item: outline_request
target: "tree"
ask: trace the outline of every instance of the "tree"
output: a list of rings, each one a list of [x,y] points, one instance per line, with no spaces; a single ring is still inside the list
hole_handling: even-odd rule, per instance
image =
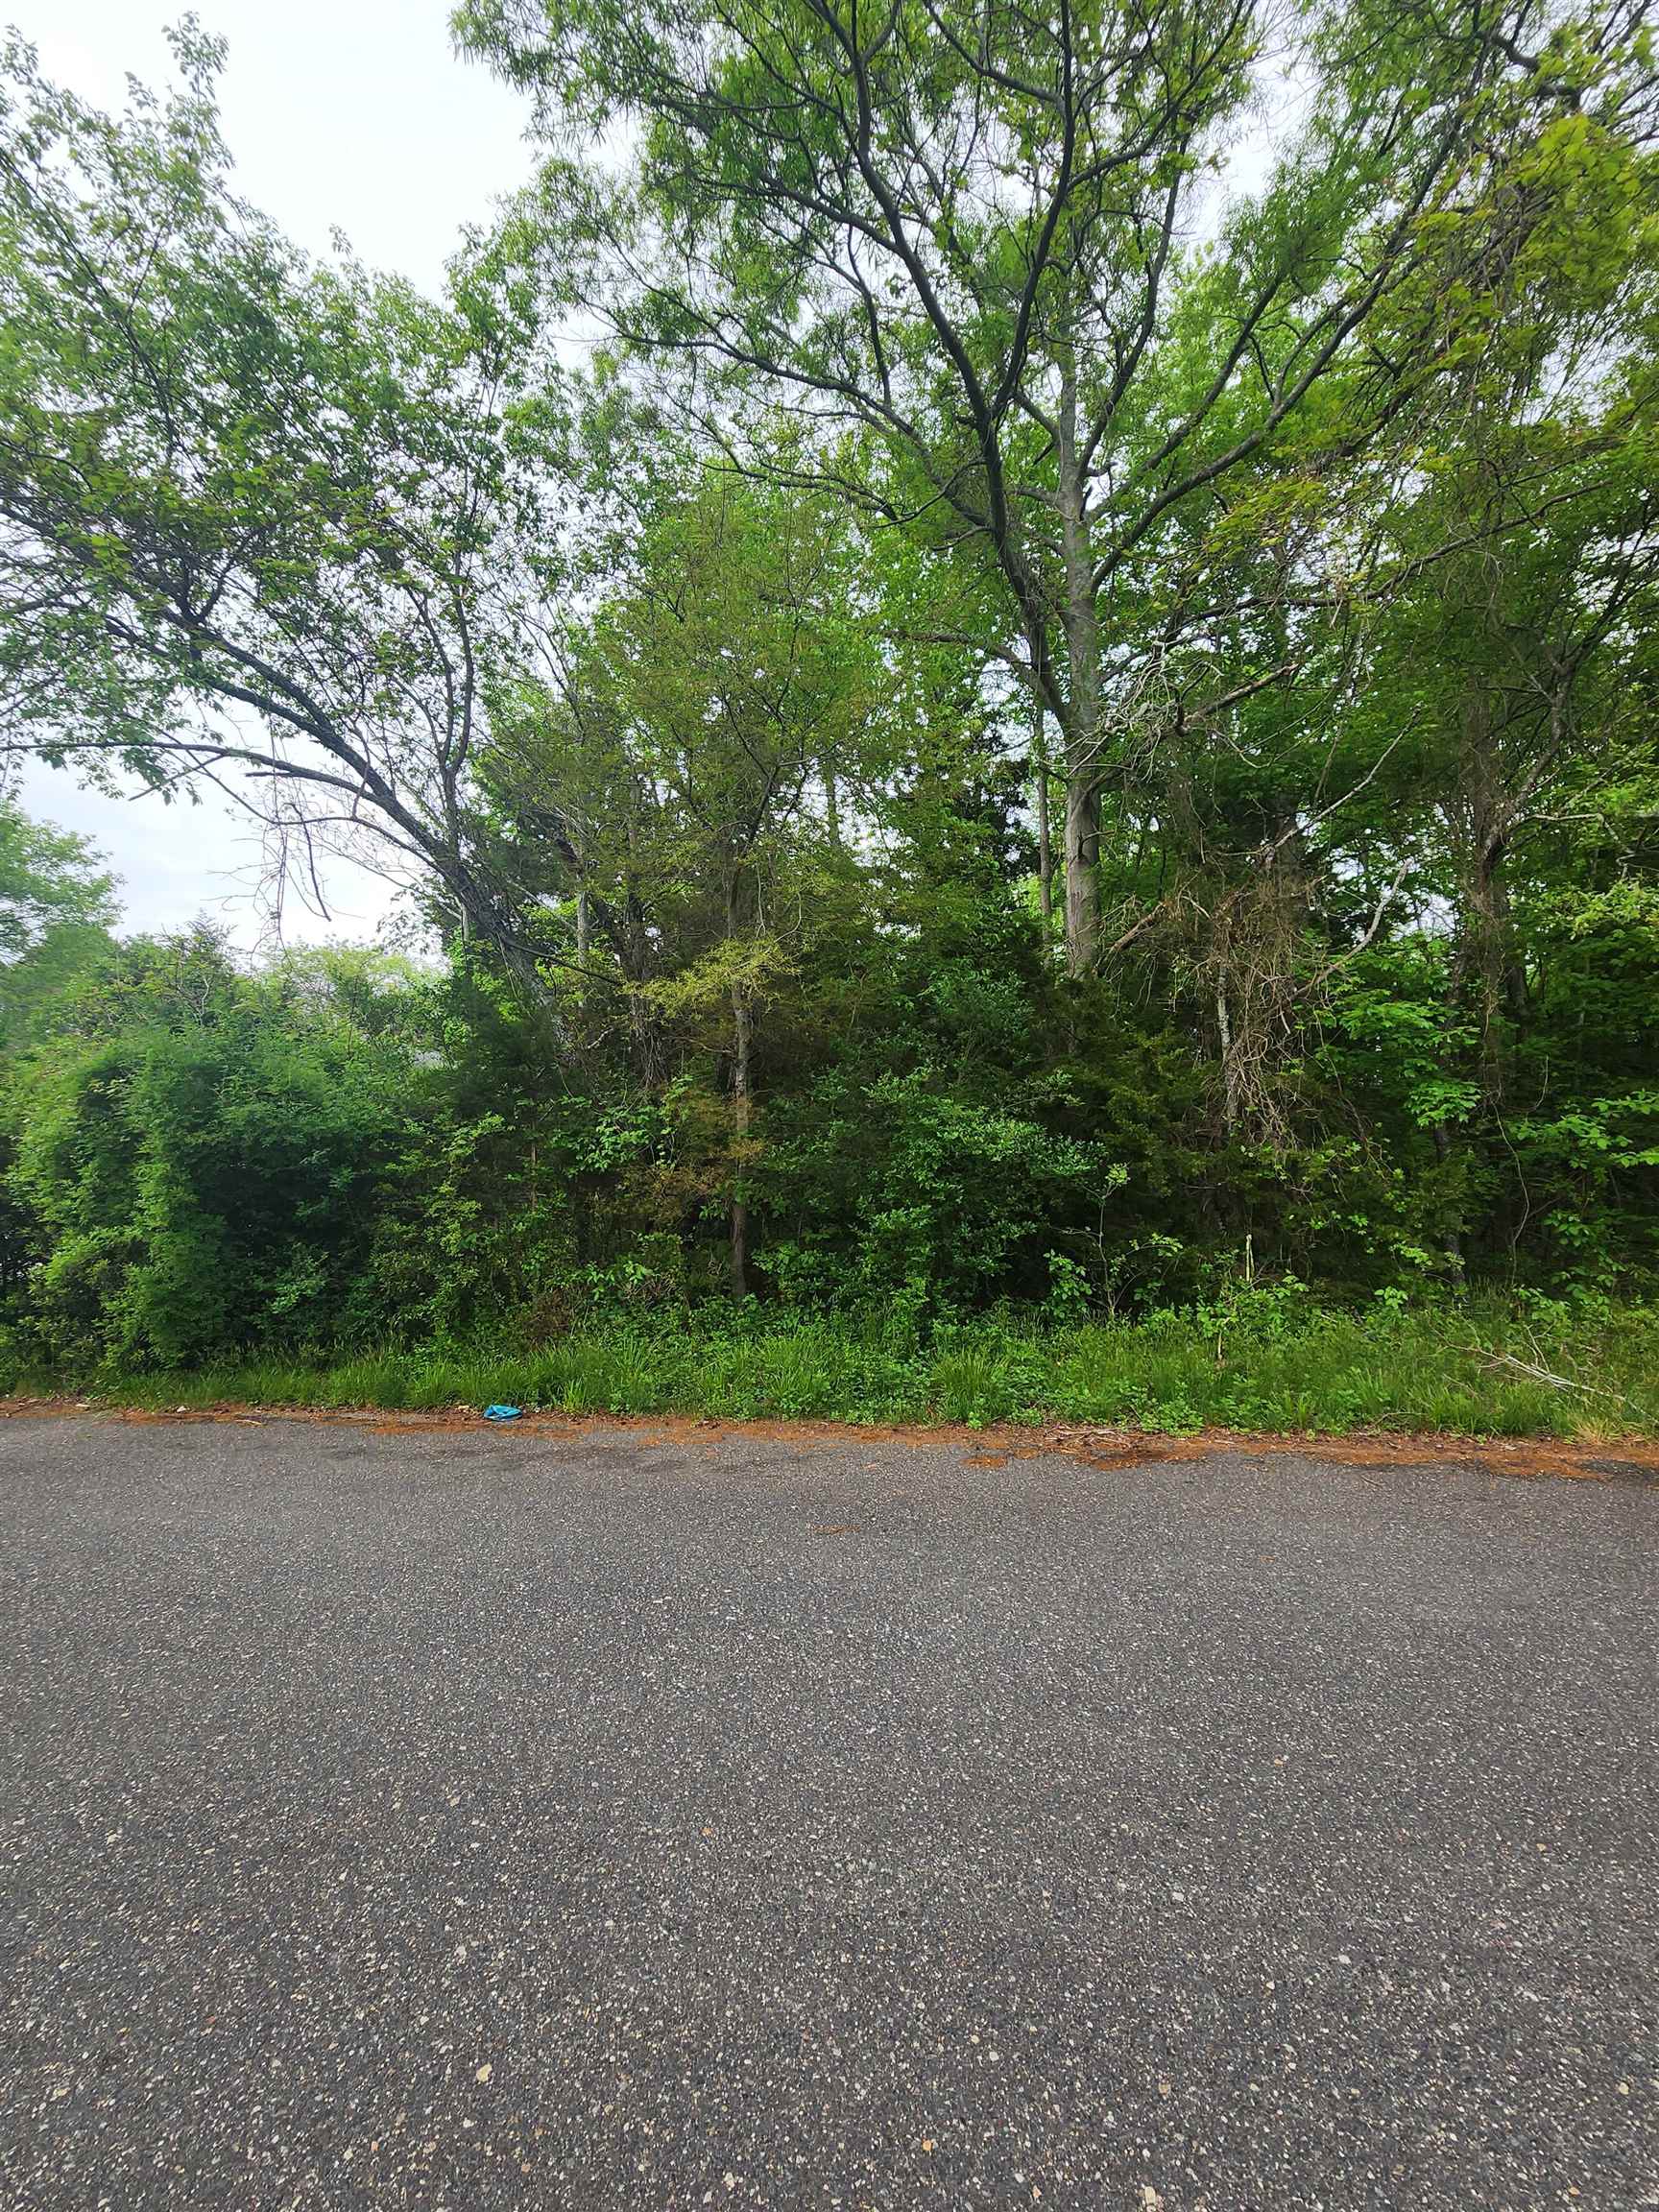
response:
[[[492,679],[517,653],[520,612],[548,571],[542,402],[511,437],[518,334],[509,303],[475,287],[443,308],[354,266],[315,268],[230,191],[210,90],[221,49],[189,26],[174,38],[184,87],[164,102],[137,90],[124,118],[105,118],[42,80],[28,47],[6,48],[0,134],[0,743],[165,792],[212,781],[272,825],[283,858],[303,869],[312,838],[344,838],[397,869],[431,872],[457,919],[534,985],[537,969],[475,847],[471,772]]]
[[[113,878],[101,867],[101,855],[83,837],[31,821],[13,801],[0,801],[0,1053],[15,1052],[29,1041],[46,1011],[85,967],[108,949],[115,913]]]
[[[812,479],[995,572],[1007,611],[996,642],[1058,728],[1066,784],[1067,944],[1073,970],[1092,968],[1101,948],[1095,872],[1101,783],[1116,770],[1113,701],[1177,629],[1191,582],[1167,589],[1151,628],[1127,619],[1174,523],[1221,511],[1238,472],[1268,461],[1305,476],[1308,440],[1351,448],[1441,359],[1483,294],[1491,177],[1561,108],[1594,100],[1636,26],[1623,10],[1551,24],[1527,1],[1431,10],[1382,0],[1307,14],[1283,51],[1250,0],[1180,0],[1149,12],[1131,0],[1050,12],[942,0],[708,0],[671,9],[608,0],[468,0],[457,18],[468,43],[539,96],[543,128],[570,150],[624,134],[635,153],[632,188],[578,151],[554,159],[520,235],[546,230],[558,280],[634,349],[688,363],[688,405],[752,467],[749,397],[789,411],[813,440]],[[1222,202],[1214,178],[1276,71],[1309,84],[1309,119],[1260,192]],[[1441,276],[1432,313],[1393,320],[1385,348],[1370,330],[1431,258]],[[1334,421],[1309,406],[1338,376],[1346,403]]]
[[[730,1100],[730,1276],[737,1296],[748,1289],[749,1220],[744,1188],[751,1158],[757,1025],[810,931],[809,907],[845,859],[840,814],[844,781],[857,790],[880,718],[872,637],[857,617],[851,544],[835,512],[800,493],[773,492],[730,471],[708,469],[661,488],[633,545],[632,570],[561,643],[553,685],[525,690],[480,764],[513,842],[521,840],[531,864],[552,857],[554,885],[575,898],[578,951],[588,952],[588,917],[594,917],[631,1005],[640,1075],[661,1080],[666,1031],[718,1049]]]
[[[14,800],[0,800],[0,963],[9,967],[38,952],[47,939],[60,929],[105,931],[114,920],[113,879],[101,866],[102,855],[84,837],[29,820]]]

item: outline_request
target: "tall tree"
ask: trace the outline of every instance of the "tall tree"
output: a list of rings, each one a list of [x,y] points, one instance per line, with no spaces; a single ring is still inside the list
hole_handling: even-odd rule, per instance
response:
[[[750,464],[744,398],[756,383],[812,428],[815,477],[949,550],[989,565],[1006,596],[999,646],[1057,726],[1065,781],[1066,941],[1074,971],[1094,966],[1101,944],[1096,871],[1101,784],[1117,765],[1114,700],[1169,627],[1171,605],[1150,638],[1127,631],[1137,578],[1184,510],[1215,511],[1237,472],[1294,445],[1309,399],[1334,372],[1366,367],[1348,386],[1349,420],[1322,433],[1351,444],[1447,349],[1454,300],[1478,312],[1485,248],[1484,178],[1563,104],[1578,103],[1632,33],[1623,7],[1551,26],[1531,0],[1372,1],[1298,14],[1283,46],[1253,0],[1117,0],[1047,10],[967,0],[467,0],[457,19],[469,43],[540,96],[542,125],[561,145],[526,229],[548,226],[559,283],[635,349],[689,363],[689,405]],[[1273,82],[1304,85],[1308,117],[1260,192],[1224,201],[1214,176]],[[1367,332],[1431,254],[1448,276],[1435,314],[1394,323],[1385,352]],[[590,146],[632,148],[628,189]]]
[[[311,838],[344,838],[437,878],[453,912],[531,982],[536,974],[512,913],[478,862],[470,778],[492,675],[517,654],[521,590],[535,591],[529,553],[546,551],[539,503],[551,494],[533,416],[509,439],[518,332],[509,306],[476,288],[442,308],[356,268],[315,268],[231,191],[211,95],[220,48],[189,28],[174,39],[184,84],[165,102],[138,90],[123,118],[103,116],[41,79],[31,50],[12,42],[0,74],[0,746],[163,790],[212,781],[265,819],[301,866]]]
[[[578,935],[591,913],[631,1003],[641,1075],[661,1080],[666,1036],[685,1038],[722,1062],[730,1116],[730,1276],[738,1296],[748,1289],[749,1222],[745,1196],[760,1032],[766,1004],[784,985],[826,873],[847,868],[836,790],[842,777],[858,790],[879,715],[872,634],[857,618],[848,536],[834,511],[799,493],[770,493],[732,471],[709,470],[660,490],[634,549],[632,571],[565,637],[552,685],[521,692],[481,764],[510,844],[524,839],[530,863],[553,861],[551,887],[575,900]]]

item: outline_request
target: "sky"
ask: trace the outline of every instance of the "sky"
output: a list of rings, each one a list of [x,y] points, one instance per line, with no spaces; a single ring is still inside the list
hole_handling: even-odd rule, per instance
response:
[[[238,190],[310,252],[327,252],[332,231],[344,230],[360,257],[436,293],[463,226],[488,217],[494,200],[522,182],[529,171],[524,101],[451,49],[448,0],[193,0],[203,28],[229,44],[221,91],[223,132],[236,162]],[[71,774],[32,763],[19,787],[29,812],[93,837],[121,879],[126,928],[152,931],[185,926],[204,913],[251,948],[262,934],[258,832],[215,798],[200,805],[114,799],[79,789]],[[0,0],[0,16],[37,47],[45,74],[102,108],[122,106],[129,75],[158,85],[172,74],[163,28],[184,12],[186,0]],[[287,942],[372,938],[394,896],[379,879],[336,859],[325,870],[326,921],[287,900],[281,934]]]

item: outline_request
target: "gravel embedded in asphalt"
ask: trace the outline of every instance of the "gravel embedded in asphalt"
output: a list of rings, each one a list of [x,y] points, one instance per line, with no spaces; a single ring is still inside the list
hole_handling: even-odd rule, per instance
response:
[[[1130,2212],[1659,2205],[1659,1493],[1647,1487],[1237,1454],[1104,1470],[1053,1455],[977,1466],[959,1444],[662,1431],[422,1433],[308,1423],[149,1424],[83,1417],[0,1421],[0,2207],[693,2207],[1126,2206]]]

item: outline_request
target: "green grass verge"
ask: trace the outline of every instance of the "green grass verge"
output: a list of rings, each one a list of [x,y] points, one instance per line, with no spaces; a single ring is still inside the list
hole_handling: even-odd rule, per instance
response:
[[[1068,1422],[1186,1431],[1205,1427],[1338,1434],[1367,1428],[1515,1437],[1659,1432],[1659,1308],[1605,1309],[1589,1317],[1556,1307],[1463,1306],[1352,1313],[1269,1295],[1247,1295],[1229,1309],[1067,1327],[998,1319],[935,1328],[925,1344],[903,1346],[875,1324],[772,1314],[591,1324],[542,1349],[384,1350],[328,1361],[254,1358],[192,1370],[81,1380],[82,1394],[134,1407],[276,1406],[428,1409],[499,1402],[565,1411],[822,1418],[864,1422]],[[64,1376],[14,1370],[13,1390],[64,1389]]]

